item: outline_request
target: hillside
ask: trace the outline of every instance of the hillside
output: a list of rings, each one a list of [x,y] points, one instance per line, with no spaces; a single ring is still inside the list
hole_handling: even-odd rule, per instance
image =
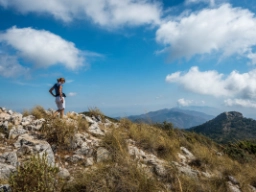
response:
[[[52,110],[45,110],[40,106],[21,114],[0,107],[0,191],[9,192],[43,192],[147,192],[196,192],[200,191],[209,192],[215,191],[222,192],[256,192],[255,173],[255,162],[256,147],[255,143],[243,143],[238,149],[232,144],[232,148],[218,145],[204,136],[182,130],[172,128],[172,124],[168,123],[156,126],[140,123],[133,123],[126,119],[122,119],[118,122],[113,122],[103,116],[100,111],[91,111],[87,115],[70,112],[62,119],[52,117]],[[252,146],[252,151],[245,150],[245,146]],[[248,157],[248,161],[239,161]]]
[[[204,113],[190,110],[186,110],[177,108],[173,108],[171,109],[164,109],[156,111],[154,111],[144,114],[133,116],[128,116],[127,118],[134,122],[156,123],[170,122],[171,123],[176,127],[181,128],[188,128],[194,126],[199,125],[215,117]]]
[[[222,113],[215,118],[201,125],[194,127],[188,130],[198,133],[200,133],[209,137],[216,141],[216,142],[225,143],[232,141],[250,139],[256,139],[256,121],[252,119],[243,117],[241,113],[233,111],[229,112],[226,112]]]

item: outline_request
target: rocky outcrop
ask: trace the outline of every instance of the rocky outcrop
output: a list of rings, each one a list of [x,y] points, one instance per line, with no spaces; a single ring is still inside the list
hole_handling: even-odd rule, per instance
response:
[[[102,145],[102,138],[112,129],[118,129],[118,123],[113,123],[106,118],[103,122],[100,117],[89,117],[85,115],[72,112],[72,116],[81,118],[87,121],[88,125],[87,131],[79,131],[78,128],[70,141],[68,150],[63,151],[61,146],[47,142],[42,136],[40,131],[45,124],[49,124],[49,121],[43,118],[37,119],[32,115],[24,117],[23,115],[4,108],[0,108],[0,191],[10,191],[9,185],[4,183],[1,184],[1,180],[8,180],[10,174],[15,172],[22,163],[33,155],[46,156],[47,163],[51,166],[55,166],[59,168],[58,177],[64,180],[68,181],[77,170],[93,168],[93,164],[109,162],[113,159],[110,151],[106,146]],[[134,140],[126,138],[127,150],[132,159],[150,176],[155,177],[159,180],[167,178],[172,174],[169,168],[171,167],[176,169],[178,174],[182,174],[197,180],[200,178],[208,179],[215,176],[210,170],[203,170],[197,169],[190,164],[197,160],[195,155],[185,147],[180,147],[177,154],[177,160],[168,162],[158,157],[155,153],[141,149],[138,144]],[[239,182],[233,177],[229,176],[226,181],[230,191],[237,192],[241,191]],[[77,120],[67,117],[61,121],[77,126]],[[46,111],[46,114],[51,114],[51,111]],[[166,187],[170,188],[167,182]],[[250,189],[255,189],[252,185]]]

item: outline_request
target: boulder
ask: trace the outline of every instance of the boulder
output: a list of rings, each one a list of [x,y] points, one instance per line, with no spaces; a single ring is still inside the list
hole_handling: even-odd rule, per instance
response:
[[[3,192],[11,192],[11,190],[10,185],[6,184],[2,184],[4,185],[0,184],[0,191]]]
[[[105,135],[103,131],[102,133],[102,130],[100,128],[98,123],[94,123],[89,127],[88,131],[92,134],[96,135],[103,136]]]
[[[1,155],[0,156],[0,162],[3,163],[11,165],[15,167],[16,166],[17,166],[18,159],[17,156],[16,152],[6,152]]]
[[[28,132],[24,129],[23,128],[20,124],[19,126],[13,127],[9,132],[9,139],[12,139],[16,138],[16,137],[24,134]]]
[[[30,135],[26,134],[19,136],[17,141],[14,144],[14,145],[18,150],[19,152],[21,149],[21,153],[18,154],[21,155],[25,155],[24,150],[25,152],[29,151],[34,154],[39,154],[41,158],[45,153],[47,156],[47,161],[49,165],[53,166],[55,163],[55,159],[53,151],[50,145],[47,141],[42,140],[38,140],[34,138]]]
[[[110,152],[106,149],[102,147],[99,147],[97,150],[97,162],[101,162],[111,160],[111,156]]]
[[[235,185],[230,181],[228,181],[227,184],[228,187],[230,192],[243,192],[239,189],[241,188],[237,185]]]
[[[13,174],[16,170],[16,167],[14,166],[2,163],[0,163],[0,181],[1,179],[4,180],[8,180],[9,177],[12,172]]]
[[[58,175],[58,177],[64,180],[69,180],[70,178],[70,174],[68,170],[64,168],[59,168],[59,171],[57,175]]]

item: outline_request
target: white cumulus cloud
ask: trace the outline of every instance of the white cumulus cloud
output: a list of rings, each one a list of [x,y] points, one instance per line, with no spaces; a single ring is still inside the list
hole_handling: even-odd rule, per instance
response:
[[[73,1],[67,0],[20,0],[0,0],[0,5],[6,9],[10,8],[14,8],[23,14],[30,13],[48,14],[53,16],[55,18],[61,20],[65,22],[69,22],[75,19],[91,19],[95,23],[104,26],[112,27],[119,26],[124,24],[135,25],[152,24],[156,24],[160,22],[160,18],[162,10],[160,4],[154,1],[150,0],[75,0]]]
[[[3,55],[1,53],[0,58],[0,75],[4,77],[12,77],[27,76],[29,72],[29,68],[24,67],[20,65],[17,58],[15,56]]]
[[[31,28],[20,28],[12,27],[5,32],[0,34],[0,42],[4,43],[10,46],[16,50],[18,55],[23,58],[32,62],[38,67],[48,67],[57,64],[61,64],[70,69],[75,69],[83,65],[85,59],[84,59],[82,55],[82,51],[81,51],[75,47],[74,43],[67,41],[63,39],[59,36],[52,33],[48,31],[42,30],[38,30]]]
[[[183,58],[181,57],[189,58],[198,54],[208,54],[216,52],[221,54],[226,57],[234,54],[238,54],[246,57],[252,60],[256,64],[253,48],[256,44],[256,19],[253,13],[246,9],[238,8],[234,8],[229,4],[223,4],[216,8],[208,8],[197,12],[193,12],[189,14],[184,14],[178,17],[167,20],[161,24],[160,28],[156,31],[156,41],[168,47],[170,52],[172,59]]]
[[[177,72],[170,74],[166,77],[166,81],[170,83],[176,83],[181,86],[185,89],[193,92],[206,95],[210,95],[218,97],[220,96],[231,97],[237,97],[243,99],[252,99],[256,97],[256,69],[253,70],[246,73],[240,73],[236,71],[233,71],[227,76],[212,70],[201,72],[203,71],[199,71],[198,67],[192,67],[187,73]]]
[[[178,98],[177,104],[180,106],[188,106],[192,104],[193,102],[193,100],[186,100],[183,98],[179,99]]]
[[[226,99],[224,102],[226,106],[237,106],[251,108],[256,108],[256,102],[248,99]]]

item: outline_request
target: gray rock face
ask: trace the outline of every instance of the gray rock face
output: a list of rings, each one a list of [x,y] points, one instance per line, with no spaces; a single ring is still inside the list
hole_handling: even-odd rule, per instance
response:
[[[43,124],[44,124],[45,120],[46,119],[41,118],[43,119],[38,119],[34,120],[31,122],[30,123],[30,124],[26,126],[28,130],[36,130],[37,131],[41,129]]]
[[[9,133],[9,139],[13,139],[16,138],[16,137],[24,134],[28,132],[24,129],[23,129],[21,125],[20,125],[16,127],[14,127],[12,128]]]
[[[32,153],[33,154],[38,154],[42,157],[45,153],[47,156],[47,160],[49,164],[53,166],[55,162],[55,159],[54,154],[51,147],[49,143],[43,140],[39,140],[35,139],[30,135],[26,134],[19,136],[17,141],[14,144],[14,145],[18,150],[18,156],[20,156]]]
[[[58,173],[58,177],[65,180],[69,180],[70,178],[70,174],[68,170],[64,168],[60,168],[59,172]]]
[[[227,184],[230,192],[243,192],[239,189],[241,188],[237,185],[235,185],[230,181],[228,181]]]
[[[100,128],[98,124],[99,123],[93,123],[89,128],[89,130],[88,131],[92,134],[96,135],[103,136],[105,135]]]
[[[1,155],[0,156],[0,162],[2,163],[9,164],[15,167],[16,165],[17,167],[17,163],[18,161],[16,152],[6,152]]]
[[[11,165],[0,163],[0,179],[7,180],[9,178],[10,174],[15,172],[16,171],[16,167],[15,167]]]
[[[101,162],[111,160],[111,156],[110,152],[106,149],[102,147],[99,147],[97,150],[97,162]]]
[[[11,189],[9,185],[7,184],[1,185],[0,183],[0,191],[3,192],[11,192]]]

